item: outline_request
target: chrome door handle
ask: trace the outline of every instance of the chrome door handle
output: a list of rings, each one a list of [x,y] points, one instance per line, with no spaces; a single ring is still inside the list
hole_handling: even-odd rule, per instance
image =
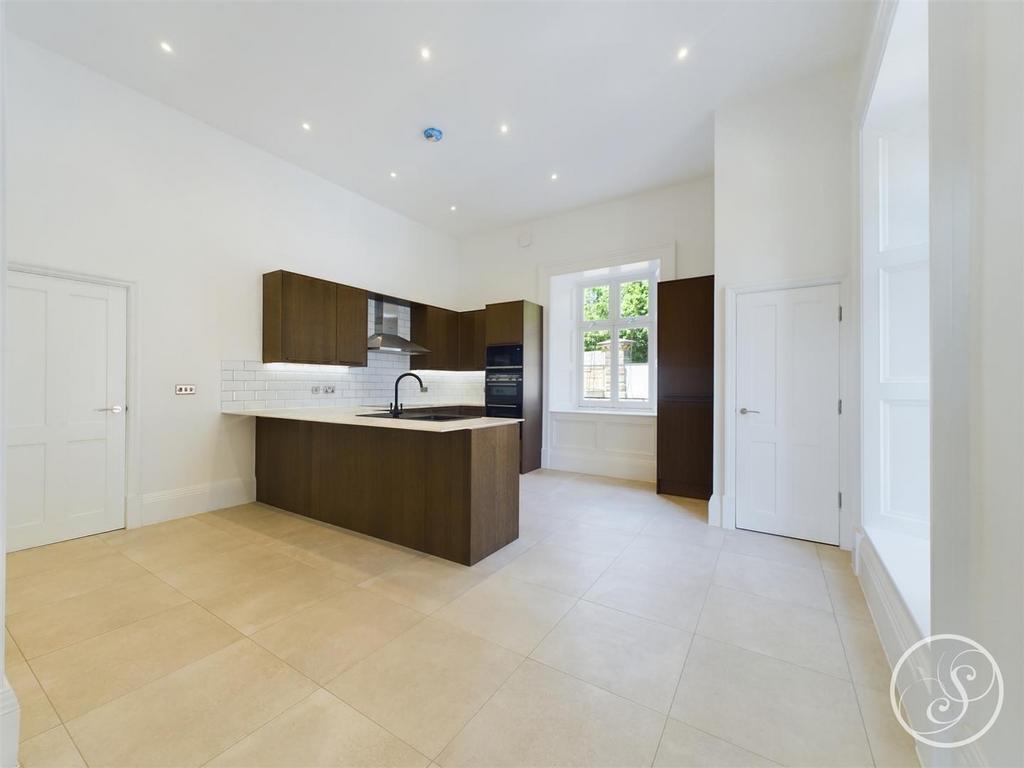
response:
[[[98,412],[110,412],[116,414],[118,414],[127,409],[127,406],[116,405],[109,407],[93,409]]]
[[[744,408],[740,408],[739,413],[743,415],[749,414],[750,413],[754,413],[758,414],[761,412],[758,410],[754,410],[743,407]]]

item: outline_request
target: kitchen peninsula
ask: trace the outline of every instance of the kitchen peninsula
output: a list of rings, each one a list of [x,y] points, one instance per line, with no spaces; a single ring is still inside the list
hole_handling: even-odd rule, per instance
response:
[[[260,502],[470,566],[518,538],[520,427],[518,419],[475,417],[457,408],[408,409],[401,418],[392,418],[388,412],[369,408],[309,408],[256,410],[256,462],[257,498]]]

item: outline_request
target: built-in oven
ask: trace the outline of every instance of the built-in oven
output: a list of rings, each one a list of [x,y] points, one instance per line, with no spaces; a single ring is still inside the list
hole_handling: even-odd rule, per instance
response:
[[[487,369],[485,376],[485,403],[488,407],[492,406],[501,407],[516,407],[521,409],[523,397],[523,376],[522,369],[505,368],[501,369]]]
[[[492,345],[487,347],[486,354],[486,366],[488,369],[495,368],[507,369],[514,368],[522,368],[523,364],[523,349],[522,345]]]

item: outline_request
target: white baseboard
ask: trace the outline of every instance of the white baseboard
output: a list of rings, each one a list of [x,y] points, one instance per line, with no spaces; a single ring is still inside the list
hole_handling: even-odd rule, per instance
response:
[[[894,664],[911,645],[921,639],[921,634],[911,612],[900,594],[868,536],[859,528],[855,535],[855,570],[890,667]]]
[[[638,458],[612,454],[598,454],[588,451],[549,450],[546,466],[552,469],[631,480],[655,482],[657,469],[656,460],[646,457]]]
[[[708,525],[719,527],[723,526],[722,509],[722,499],[721,494],[713,493],[708,502]]]
[[[0,768],[15,768],[18,764],[18,757],[20,718],[20,707],[16,695],[7,680],[6,676],[0,676]]]
[[[254,501],[256,494],[255,477],[247,480],[237,478],[222,481],[144,494],[142,498],[142,524],[145,525],[179,518]]]

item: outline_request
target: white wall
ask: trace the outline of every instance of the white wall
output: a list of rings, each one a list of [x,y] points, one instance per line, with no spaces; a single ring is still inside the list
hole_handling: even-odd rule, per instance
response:
[[[539,302],[543,301],[538,283],[538,270],[558,263],[594,259],[621,252],[668,244],[675,246],[675,276],[679,278],[711,274],[714,270],[713,196],[714,182],[711,176],[521,224],[517,226],[467,237],[460,241],[460,293],[464,309],[478,308],[489,302],[524,298]],[[519,236],[528,236],[532,244],[525,247],[519,245]]]
[[[713,211],[714,181],[707,177],[463,239],[459,246],[461,277],[460,288],[464,310],[482,306],[489,302],[525,298],[545,305],[545,326],[549,331],[553,312],[561,312],[561,326],[573,326],[571,304],[552,302],[548,294],[552,275],[651,259],[660,260],[662,279],[705,275],[714,272]],[[575,401],[552,397],[550,381],[546,381],[543,462],[545,467],[638,480],[656,480],[656,417],[649,415],[614,415],[580,411],[551,413],[550,407],[571,408]],[[571,338],[548,339],[545,346],[546,378],[560,365],[571,379]]]
[[[141,402],[131,404],[142,423],[142,498],[183,492],[198,506],[227,502],[253,492],[253,420],[220,415],[220,361],[261,358],[261,273],[283,268],[455,308],[459,302],[455,241],[28,43],[10,37],[8,56],[7,163],[8,260],[137,282],[141,369]],[[198,384],[197,397],[174,397],[174,383]]]
[[[799,279],[850,275],[857,241],[854,228],[855,148],[854,99],[858,76],[853,61],[724,107],[715,114],[714,265],[716,292],[715,471],[712,517],[720,504],[728,521],[733,500],[726,495],[724,471],[725,385],[725,290],[729,287],[778,283]],[[853,405],[856,377],[856,322],[853,301],[844,300],[842,388],[845,404]],[[844,512],[851,508],[855,490],[845,477]],[[844,424],[857,424],[854,409],[844,408]],[[856,444],[843,444],[843,458],[856,454]],[[848,533],[841,542],[850,546]],[[844,437],[856,430],[845,429]]]
[[[932,249],[931,306],[933,435],[932,440],[932,631],[965,634],[987,647],[1002,668],[1006,695],[1002,712],[991,731],[976,743],[941,758],[960,765],[1024,766],[1024,567],[1024,318],[1024,96],[1024,7],[1019,3],[932,3],[930,4],[931,228]]]

